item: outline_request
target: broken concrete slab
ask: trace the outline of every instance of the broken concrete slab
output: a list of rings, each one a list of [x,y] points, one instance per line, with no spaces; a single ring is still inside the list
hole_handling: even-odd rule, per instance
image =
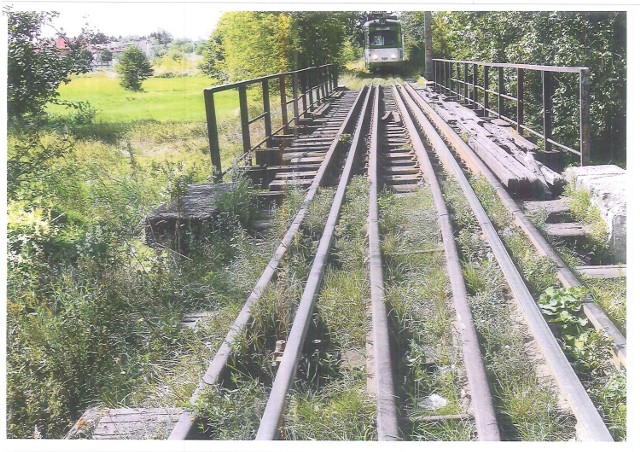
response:
[[[614,165],[571,167],[566,169],[564,174],[568,182],[577,189],[585,190],[590,193],[591,202],[597,207],[606,225],[610,240],[610,248],[615,262],[626,262],[626,170]]]

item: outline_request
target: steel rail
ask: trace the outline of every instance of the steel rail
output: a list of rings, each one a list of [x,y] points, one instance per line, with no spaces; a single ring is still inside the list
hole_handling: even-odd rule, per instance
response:
[[[377,426],[378,440],[399,440],[398,420],[393,370],[394,362],[392,358],[391,345],[389,334],[388,314],[384,294],[384,281],[379,231],[378,198],[378,177],[379,125],[380,117],[379,110],[381,88],[379,84],[376,88],[373,106],[368,166],[369,192],[369,203],[368,228],[371,307],[373,354],[371,358],[377,398]]]
[[[309,207],[328,172],[327,170],[334,161],[341,143],[341,137],[350,127],[354,120],[357,108],[363,101],[366,91],[363,87],[342,124],[309,188],[301,207],[275,252],[229,330],[228,334],[209,365],[208,369],[191,396],[190,403],[195,404],[202,390],[208,385],[213,385],[220,382],[222,374],[233,352],[232,346],[236,340],[246,329],[251,319],[251,311],[256,302],[260,299],[279,266],[280,262],[287,251],[300,228]],[[185,410],[174,427],[168,439],[177,440],[187,439],[195,426],[195,415],[189,410]]]
[[[499,181],[484,163],[455,132],[415,90],[411,85],[407,85],[407,90],[434,124],[465,162],[474,172],[482,174],[496,191],[504,206],[512,216],[517,224],[529,239],[539,255],[550,259],[556,267],[556,274],[558,279],[565,288],[576,287],[582,287],[582,283],[548,242],[509,194]],[[598,305],[589,294],[581,305],[585,314],[593,326],[607,335],[613,340],[613,352],[621,364],[626,367],[626,338]]]
[[[613,441],[612,437],[589,396],[579,380],[555,338],[499,236],[466,177],[451,152],[411,95],[406,90],[402,90],[403,97],[433,148],[438,154],[446,169],[455,177],[475,215],[514,296],[519,303],[534,337],[552,372],[560,390],[566,397],[578,422],[582,427],[587,440],[596,441]]]
[[[270,440],[277,439],[282,416],[285,409],[286,398],[296,372],[300,355],[317,298],[329,255],[334,233],[353,168],[356,154],[359,148],[363,133],[363,126],[371,96],[371,86],[370,84],[352,139],[349,151],[323,233],[319,242],[315,257],[290,331],[288,335],[285,348],[257,433],[256,440]]]
[[[465,283],[451,223],[444,197],[440,188],[436,174],[429,159],[427,151],[416,127],[399,93],[395,83],[392,90],[421,169],[429,185],[438,215],[438,220],[445,253],[447,269],[451,285],[451,290],[454,307],[457,315],[457,321],[463,353],[463,357],[471,394],[472,405],[479,441],[500,441],[500,435],[490,388],[483,359],[483,355],[468,300]]]

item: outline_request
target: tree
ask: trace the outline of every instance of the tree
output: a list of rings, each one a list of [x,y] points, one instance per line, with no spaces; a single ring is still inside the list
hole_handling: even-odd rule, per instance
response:
[[[113,54],[111,50],[104,48],[106,49],[101,49],[98,53],[98,60],[102,63],[109,63],[111,62],[113,58]]]
[[[43,114],[46,104],[56,100],[60,83],[69,83],[71,74],[87,73],[90,69],[90,55],[86,50],[87,36],[82,36],[72,41],[59,32],[58,38],[62,38],[70,51],[66,56],[56,48],[54,40],[42,37],[41,27],[59,14],[53,12],[13,11],[4,9],[8,19],[8,47],[7,104],[9,118],[39,117]]]
[[[124,51],[116,70],[121,76],[120,83],[126,90],[137,91],[142,91],[142,81],[154,74],[153,70],[149,61],[144,52],[134,45],[129,45]]]
[[[159,30],[150,34],[149,37],[155,39],[159,44],[164,45],[169,45],[173,40],[173,38],[171,34],[165,30],[161,29],[159,29]]]

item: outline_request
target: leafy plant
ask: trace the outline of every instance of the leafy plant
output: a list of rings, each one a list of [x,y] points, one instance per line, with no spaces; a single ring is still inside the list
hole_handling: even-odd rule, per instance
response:
[[[584,315],[580,315],[582,308],[582,302],[588,291],[583,287],[573,287],[566,289],[562,289],[551,287],[545,290],[538,300],[538,304],[543,313],[550,317],[550,322],[558,324],[564,339],[576,347],[576,342],[580,343],[579,339],[583,328],[587,325],[588,321]]]

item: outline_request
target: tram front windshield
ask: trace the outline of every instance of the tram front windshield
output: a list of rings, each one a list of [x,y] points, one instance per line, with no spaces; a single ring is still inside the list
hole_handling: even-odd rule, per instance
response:
[[[389,29],[387,30],[371,30],[369,34],[369,44],[371,47],[384,46],[386,47],[391,46],[398,46],[397,31]]]

